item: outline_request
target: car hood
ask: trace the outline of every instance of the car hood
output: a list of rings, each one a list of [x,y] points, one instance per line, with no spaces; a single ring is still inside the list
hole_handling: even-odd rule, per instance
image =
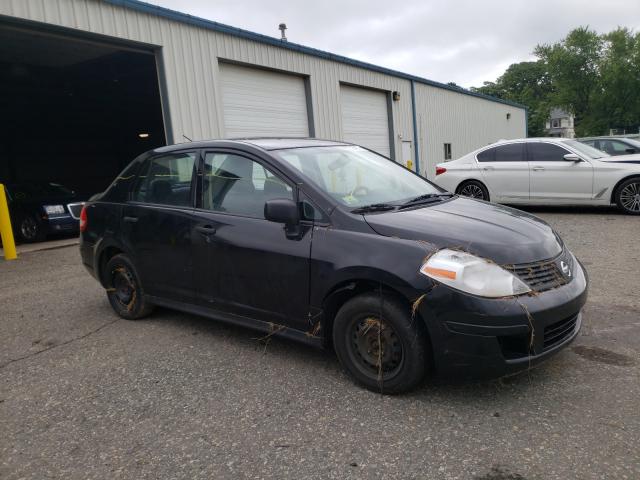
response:
[[[494,204],[466,198],[458,197],[451,200],[436,204],[431,204],[420,208],[365,215],[365,219],[374,231],[381,235],[398,237],[403,239],[425,241],[434,245],[437,249],[449,247],[461,248],[469,252],[492,260],[500,264],[518,264],[534,262],[555,257],[563,250],[560,241],[548,224],[534,216],[518,210]]]

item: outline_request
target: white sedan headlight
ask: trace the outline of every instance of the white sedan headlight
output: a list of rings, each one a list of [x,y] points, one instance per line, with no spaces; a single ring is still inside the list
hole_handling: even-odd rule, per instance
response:
[[[45,212],[49,215],[63,214],[65,213],[64,206],[62,205],[45,205],[44,208]]]
[[[443,249],[432,255],[420,268],[420,273],[458,290],[483,297],[495,298],[522,294],[531,292],[530,288],[516,276],[494,263],[468,253],[449,249]]]

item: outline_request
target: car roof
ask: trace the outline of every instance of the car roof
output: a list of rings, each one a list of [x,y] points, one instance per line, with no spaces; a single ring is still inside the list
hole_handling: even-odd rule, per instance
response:
[[[344,142],[312,138],[272,137],[254,137],[252,138],[240,138],[211,140],[181,143],[157,148],[153,152],[163,153],[192,148],[211,148],[229,146],[236,144],[246,144],[255,146],[264,150],[275,150],[297,148],[322,147],[352,145]]]
[[[575,139],[577,140],[622,140],[620,141],[629,140],[634,140],[638,141],[639,139],[638,138],[634,138],[617,136],[595,136],[593,137],[583,137]]]

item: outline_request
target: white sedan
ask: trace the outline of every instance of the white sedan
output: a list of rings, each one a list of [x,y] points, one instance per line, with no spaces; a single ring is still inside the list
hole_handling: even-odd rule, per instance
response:
[[[436,165],[435,183],[448,191],[497,203],[514,204],[563,205],[607,205],[616,204],[624,213],[640,215],[640,155],[612,156],[575,140],[556,138],[525,139],[502,141],[483,147],[456,160]]]

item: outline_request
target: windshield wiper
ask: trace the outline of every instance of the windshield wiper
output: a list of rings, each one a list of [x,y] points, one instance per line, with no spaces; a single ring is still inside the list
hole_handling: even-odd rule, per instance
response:
[[[387,211],[396,209],[397,205],[390,204],[386,203],[379,203],[375,204],[367,205],[351,210],[352,213],[360,214],[373,212],[380,211]]]
[[[449,198],[453,196],[453,193],[434,193],[424,194],[411,199],[402,204],[399,208],[404,208],[420,204],[424,204],[431,203],[443,200],[445,198]]]

